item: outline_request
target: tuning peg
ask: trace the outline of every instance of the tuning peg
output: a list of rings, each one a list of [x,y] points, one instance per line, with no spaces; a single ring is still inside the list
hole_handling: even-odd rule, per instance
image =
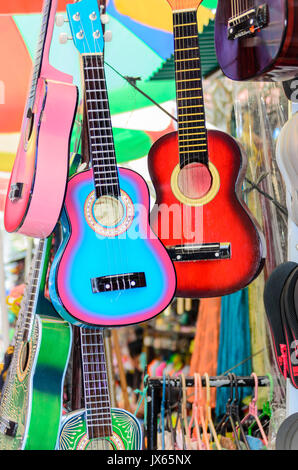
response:
[[[104,39],[107,43],[108,42],[112,41],[112,31],[109,31],[109,30],[105,32],[104,35]]]
[[[58,27],[62,27],[66,21],[67,23],[68,21],[68,19],[64,19],[66,18],[61,14],[57,14],[55,18],[55,22]]]
[[[68,40],[72,40],[72,37],[69,37],[67,33],[61,33],[59,36],[59,40],[60,44],[66,44]]]
[[[102,24],[108,24],[110,20],[109,16],[106,14],[102,14],[100,17]]]

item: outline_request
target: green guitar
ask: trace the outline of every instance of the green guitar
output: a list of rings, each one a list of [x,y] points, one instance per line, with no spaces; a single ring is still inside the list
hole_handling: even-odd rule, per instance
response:
[[[84,387],[85,409],[69,413],[62,421],[59,439],[59,450],[140,450],[142,446],[142,435],[140,424],[134,416],[125,410],[112,408],[110,406],[110,401],[108,381],[106,366],[103,334],[103,330],[99,329],[95,329],[81,328],[81,351],[83,374]]]
[[[23,298],[17,324],[14,345],[14,352],[1,396],[0,409],[0,450],[55,450],[61,419],[62,397],[63,383],[71,347],[72,334],[70,325],[59,317],[44,297],[42,286],[45,281],[51,243],[51,238],[39,241],[30,273],[30,280]],[[46,316],[38,313],[47,311]]]

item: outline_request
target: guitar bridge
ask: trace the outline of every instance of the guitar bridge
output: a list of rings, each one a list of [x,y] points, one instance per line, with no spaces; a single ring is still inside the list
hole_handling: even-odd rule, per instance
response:
[[[235,17],[231,18],[228,22],[227,34],[229,40],[234,40],[243,37],[254,36],[257,31],[267,26],[269,19],[268,4],[264,4],[260,6],[246,11]]]
[[[9,193],[9,197],[10,201],[14,202],[16,200],[21,198],[24,184],[19,182],[12,185]]]
[[[132,273],[116,275],[106,276],[91,279],[92,293],[98,293],[115,291],[133,289],[142,287],[146,287],[146,280],[144,271],[137,273]]]
[[[167,250],[172,260],[177,262],[186,261],[207,261],[214,260],[231,259],[231,243],[208,243],[206,244],[195,244],[183,245],[168,247]]]
[[[11,421],[3,417],[0,417],[0,432],[5,435],[12,437],[15,437],[17,432],[18,423]]]

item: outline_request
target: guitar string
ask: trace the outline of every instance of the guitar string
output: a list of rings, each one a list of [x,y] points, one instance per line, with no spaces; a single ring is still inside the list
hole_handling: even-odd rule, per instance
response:
[[[188,73],[190,77],[194,82],[200,88],[199,93],[202,97],[199,102],[203,104],[203,86],[201,72],[201,64],[199,50],[199,44],[197,20],[197,10],[195,10],[187,13],[187,23],[186,30],[187,32],[186,37],[190,38],[189,42],[189,46],[193,46],[197,48],[190,53],[190,57],[197,57],[198,69]],[[193,230],[192,221],[194,220],[195,230],[196,228],[198,213],[202,214],[204,210],[204,207],[200,208],[195,206],[189,209],[191,214],[190,221],[190,234],[188,234],[188,240],[192,236],[191,241],[193,245],[192,253],[194,254],[196,250],[195,246],[197,235],[196,229],[193,237]],[[192,158],[193,154],[189,154],[189,162],[190,164],[194,162],[193,169],[189,170],[190,176],[190,182],[188,182],[188,193],[191,194],[192,190],[195,190],[194,169],[197,165],[197,160],[198,158],[201,165],[200,151],[199,147],[194,159]],[[196,106],[192,108],[195,112],[194,117],[198,117],[198,121],[202,121],[200,111],[205,112],[203,107]],[[201,128],[200,122],[198,122],[193,127]],[[192,147],[188,146],[189,152],[191,152]],[[188,145],[190,145],[190,139],[189,137]],[[194,22],[196,25],[189,25]],[[188,129],[189,134],[189,125],[187,125]],[[193,97],[193,93],[191,90],[191,94]],[[196,36],[193,38],[190,36]],[[190,120],[196,120],[195,118]],[[191,99],[192,103],[193,99]]]
[[[86,381],[85,381],[89,399],[88,402],[94,405],[93,412],[91,404],[91,431],[90,436],[93,440],[98,434],[102,437],[107,437],[111,435],[112,430],[110,404],[109,390],[108,388],[106,368],[103,338],[103,330],[98,328],[94,329],[82,328],[82,344],[87,349],[84,352],[84,360],[85,368],[87,372],[85,376]],[[97,440],[94,444],[97,448],[102,444]],[[97,428],[97,433],[93,433],[94,428]],[[89,377],[91,371],[91,382]],[[95,394],[91,394],[93,390]]]
[[[108,226],[117,225],[114,223],[117,219],[118,204],[121,204],[121,197],[120,178],[117,163],[110,111],[109,108],[108,94],[105,74],[103,57],[103,51],[101,51],[99,40],[95,37],[94,22],[92,22],[92,28],[94,40],[94,51],[102,54],[101,56],[95,56],[95,62],[97,69],[101,71],[101,73],[98,72],[99,82],[99,91],[97,88],[97,94],[99,94],[98,100],[98,104],[101,104],[102,121],[98,121],[98,129],[101,135],[102,130],[102,126],[104,126],[104,132],[107,136],[110,132],[110,136],[112,149],[103,150],[108,156],[109,164],[109,174],[116,172],[118,188],[117,207],[113,203],[111,209],[109,206],[108,215]],[[122,266],[122,270],[124,273],[128,271],[128,260],[126,251],[121,250],[121,243],[119,237],[116,235],[112,235],[115,240],[119,255],[117,257],[117,251],[112,248],[113,258],[113,266]],[[123,293],[120,289],[117,294],[113,293],[113,302],[119,301],[119,299]],[[108,183],[106,178],[106,190],[108,195]],[[111,282],[111,291],[113,287],[112,280]],[[111,159],[114,163],[110,163]],[[112,270],[109,272],[113,274]],[[117,284],[119,286],[118,281]]]
[[[107,92],[105,93],[106,84],[101,81],[105,79],[104,67],[97,55],[93,55],[91,61],[93,80],[94,78],[94,60],[97,70],[98,84],[97,88],[95,80],[94,81],[95,91],[96,107],[97,111],[95,115],[98,120],[94,126],[99,134],[99,142],[98,149],[100,146],[102,154],[101,158],[104,165],[101,166],[102,170],[105,190],[107,196],[111,197],[109,190],[108,178],[112,178],[112,176],[107,176],[107,174],[112,175],[116,171],[118,184],[119,186],[119,177],[115,159],[115,152],[114,145],[112,145],[112,150],[110,151],[108,143],[111,138],[113,144],[113,136],[111,125],[110,114],[108,111],[109,108],[108,101],[105,108],[104,100],[108,98]],[[113,274],[113,266],[117,265],[119,261],[116,254],[116,250],[110,249],[110,242],[109,237],[105,237],[105,239],[107,250],[109,269],[109,273]],[[99,42],[95,36],[94,21],[91,21],[93,37],[93,43],[95,54],[101,53],[103,58],[103,50],[101,50]],[[108,216],[107,225],[111,227],[111,212],[113,213],[115,221],[115,213],[114,206],[112,203],[112,208],[108,206]],[[118,239],[118,251],[120,254],[120,265],[121,263],[121,252]],[[113,303],[120,297],[113,294]],[[114,190],[114,181],[112,180],[111,188],[113,188],[112,195]],[[114,168],[112,165],[110,160],[114,161]],[[118,190],[120,195],[120,187],[118,186]],[[99,165],[100,165],[98,156],[97,161]],[[106,113],[108,113],[108,118],[106,118]],[[112,257],[109,255],[112,251]],[[112,281],[111,283],[111,291],[112,289]]]
[[[185,13],[180,14],[177,21],[177,24],[183,24],[187,23],[187,26],[181,26],[182,32],[183,37],[187,38],[187,43],[183,46],[195,44],[199,46],[198,41],[198,37],[193,41],[188,40],[189,36],[198,36],[197,26],[193,27],[190,23],[194,22],[193,12],[187,12],[185,17]],[[197,78],[197,73],[201,67],[201,63],[199,55],[199,48],[194,50],[194,52],[188,51],[186,47],[182,47],[187,50],[187,55],[182,50],[182,54],[178,56],[186,61],[190,58],[197,58],[198,67],[198,71],[194,65],[195,70],[190,72],[190,78],[193,80]],[[188,139],[187,146],[189,152],[186,156],[186,164],[190,163],[194,160],[195,161],[190,153],[192,149],[196,149],[190,145],[192,133],[190,131],[188,123],[187,126],[183,132]],[[203,91],[202,89],[198,92],[202,94],[202,98],[198,98],[199,102],[199,107],[195,102],[193,105],[192,110],[197,110],[202,108],[204,113],[203,102]],[[191,186],[194,186],[194,176],[193,171],[187,171],[187,186],[189,189],[189,178],[188,176],[191,172],[190,180]],[[194,127],[197,133],[196,136],[200,135],[200,127],[205,127],[204,128],[204,135],[205,143],[207,138],[205,126],[199,126],[198,123],[192,127]],[[196,207],[190,210],[195,211],[195,221],[199,213],[203,218],[203,207]],[[188,96],[182,101],[189,105],[190,101],[188,100],[194,101],[194,98]],[[202,80],[200,80],[201,73],[197,81],[202,87]],[[184,61],[184,70],[188,69]],[[187,234],[188,240],[192,234],[189,233]],[[195,21],[197,24],[197,18],[195,12]],[[193,247],[193,250],[187,250],[190,251],[195,251],[195,247]],[[191,92],[191,88],[196,88],[189,85]],[[188,95],[188,91],[184,93]],[[189,72],[186,72],[186,76],[189,73]],[[195,229],[195,236],[197,232]],[[204,114],[201,115],[204,117]],[[185,147],[183,150],[185,151]]]
[[[87,51],[84,43],[84,51],[87,56],[83,56],[84,74],[88,80],[91,80],[92,92],[90,93],[91,88],[89,88],[89,94],[91,98],[96,100],[95,102],[90,102],[90,97],[87,105],[89,140],[90,152],[92,161],[91,161],[95,186],[95,196],[94,205],[97,200],[97,187],[104,187],[107,195],[109,194],[106,175],[104,173],[103,180],[99,175],[97,169],[94,165],[98,165],[99,170],[107,172],[106,167],[108,167],[108,172],[111,173],[110,163],[108,164],[104,152],[101,158],[94,153],[92,145],[93,141],[91,137],[97,137],[96,142],[99,137],[100,143],[96,147],[96,152],[101,151],[103,152],[102,145],[108,143],[109,136],[105,124],[99,125],[102,121],[100,120],[102,111],[99,108],[100,101],[98,98],[99,91],[96,85],[95,73],[93,59],[95,57],[91,52],[91,47],[88,41],[88,37],[85,32],[82,23],[80,19],[80,26],[86,40],[88,49]],[[104,236],[105,251],[108,267],[108,272],[112,273],[112,265],[117,262],[114,251],[110,249],[110,245],[108,237]],[[96,135],[96,132],[90,130],[91,127],[89,118],[88,108],[90,111],[90,103],[91,103],[92,117],[91,119],[97,119],[92,126],[93,127],[100,131],[100,136]],[[96,55],[96,42],[94,37],[94,50]],[[90,85],[85,82],[86,91]],[[93,25],[93,21],[91,21],[93,34],[94,32]],[[88,102],[87,93],[86,94],[86,101]],[[92,77],[89,76],[90,69]],[[86,63],[89,69],[87,72]],[[110,161],[111,157],[109,156],[108,160]],[[93,103],[95,108],[93,108]]]
[[[51,11],[51,0],[44,0],[42,12],[42,19],[37,48],[35,54],[34,63],[34,67],[31,76],[31,80],[30,89],[25,108],[24,113],[21,132],[23,133],[25,129],[24,128],[25,123],[27,123],[27,114],[31,104],[33,108],[37,88],[38,80],[40,75],[41,67],[41,63],[43,58],[43,54],[38,54],[39,47],[41,42],[44,44],[47,33],[47,29],[46,27],[43,33],[43,28],[44,24],[47,24],[46,20],[49,16]],[[16,163],[13,169],[13,173],[14,181],[18,181],[19,177],[19,173],[21,162],[21,158],[17,158]],[[44,49],[43,45],[42,49]]]
[[[183,205],[180,199],[179,204],[180,212],[179,210],[180,218],[180,224],[179,222],[180,230],[180,244],[182,253],[184,253],[184,249],[183,232],[184,228],[183,209]],[[184,106],[184,98],[178,101],[179,95],[179,86],[177,81],[176,87],[177,89],[177,114],[178,122],[177,126],[178,140],[179,163],[181,169],[181,159],[179,139],[179,127],[181,127],[179,121],[179,111],[178,106],[181,101]],[[179,60],[179,54],[177,50],[175,36],[176,38],[176,16],[174,12],[173,16],[174,50],[176,61],[175,60],[176,66],[176,71],[178,68],[178,64],[177,60]],[[175,220],[174,222],[174,214],[173,219],[171,229],[174,233]],[[183,58],[183,54],[181,54],[181,61]],[[172,236],[174,240],[175,232]],[[178,74],[175,75],[178,77]]]
[[[100,57],[96,56],[96,63],[98,68],[100,67],[102,71],[102,78],[103,82],[103,86],[100,86],[100,95],[102,100],[106,99],[107,107],[103,114],[107,113],[108,115],[104,122],[104,126],[106,127],[106,122],[108,122],[108,126],[110,130],[111,137],[113,150],[112,149],[114,164],[114,168],[116,172],[118,180],[119,193],[119,197],[117,199],[117,204],[120,204],[123,208],[121,200],[122,201],[120,182],[120,175],[118,169],[115,147],[113,134],[112,127],[111,117],[109,107],[108,94],[105,73],[104,66],[103,55]],[[129,269],[128,254],[126,250],[121,250],[121,242],[119,236],[115,235],[117,245],[120,258],[120,263],[115,250],[115,265],[121,264],[121,259],[123,268],[122,269],[123,273],[129,273]],[[114,222],[117,218],[118,210],[116,206],[112,205],[112,209],[114,217]],[[98,43],[95,45],[95,50],[97,50],[100,52],[100,47],[99,40],[95,38],[94,43]],[[124,292],[119,289],[118,294],[114,296],[115,302],[116,302]],[[124,277],[123,282],[123,286],[126,291],[127,284]],[[124,221],[127,214],[125,212],[125,207],[124,210]],[[128,281],[129,289],[131,288],[131,283]],[[128,234],[124,232],[125,238]],[[95,33],[94,28],[93,29],[93,33]],[[99,47],[96,49],[96,45]],[[103,106],[104,109],[104,103]]]
[[[130,274],[128,252],[126,248],[125,250],[126,242],[123,250],[120,245],[123,245],[123,242],[117,234],[116,237],[118,244],[119,253],[122,258],[123,262],[123,274]],[[111,133],[112,137],[114,153],[115,162],[115,166],[117,173],[119,176],[119,183],[120,193],[119,200],[121,205],[122,197],[120,183],[120,173],[118,169],[117,158],[112,129],[112,123],[110,114],[110,110],[108,113],[110,117],[109,118],[109,125],[111,129]],[[124,290],[131,289],[132,287],[129,277],[127,285],[126,278],[123,278],[123,284]],[[127,209],[123,202],[123,219],[122,224],[127,216]],[[125,243],[128,236],[129,238],[129,234],[127,230],[123,234]],[[104,77],[105,77],[104,62],[102,57],[102,68]],[[106,87],[106,91],[104,95],[108,101],[108,92]],[[123,293],[123,291],[119,290],[118,299]],[[140,274],[138,274],[138,278],[140,282]],[[105,86],[107,87],[106,81]]]
[[[96,88],[94,88],[95,81],[94,72],[92,65],[91,55],[84,55],[82,59],[84,75],[85,94],[86,100],[88,131],[89,149],[91,157],[91,165],[95,187],[94,188],[94,205],[97,200],[97,173],[94,166],[98,160],[93,151],[93,142],[92,135],[94,132],[90,130],[90,120],[89,122],[90,106],[91,106],[93,118],[98,118],[100,114],[97,114],[97,100],[95,103],[95,109],[93,113],[93,101],[89,100],[97,98]],[[80,24],[81,30],[84,34],[88,48],[86,51],[86,45],[84,40],[84,50],[85,54],[91,54],[91,48],[88,42],[88,38],[84,30],[83,24],[80,19]],[[86,78],[89,79],[89,69],[87,72],[87,66],[90,66],[93,82],[90,84],[93,85],[92,92],[90,91],[91,89],[90,85],[87,85]],[[105,253],[109,254],[109,246],[108,241],[105,236],[104,238]],[[111,273],[111,260],[109,256],[107,256],[108,269]],[[97,145],[96,147],[96,148],[98,152]]]
[[[9,368],[7,376],[1,396],[0,405],[0,415],[5,417],[5,408],[7,408],[6,402],[9,405],[13,399],[13,393],[15,378],[18,369],[21,352],[23,345],[23,337],[28,311],[28,303],[31,296],[31,285],[33,276],[36,275],[36,269],[39,272],[38,264],[36,260],[39,256],[38,246],[30,266],[29,276],[29,280],[25,288],[22,299],[20,309],[17,320],[16,329],[16,333],[13,339],[12,344],[14,348],[11,364]]]
[[[182,51],[178,51],[177,59],[181,58],[182,70],[181,76],[186,77],[187,73],[183,72],[187,69],[186,60],[188,64],[193,61],[187,61],[192,55],[188,49],[190,44],[189,33],[189,12],[181,12],[183,9],[183,3],[182,1],[178,12],[174,14],[174,23],[176,26],[175,36],[179,38],[177,43],[175,40],[175,46],[178,50],[182,48]],[[182,183],[184,178],[186,179],[186,189],[189,190],[189,170],[188,166],[190,162],[189,146],[189,124],[184,125],[184,120],[178,110],[178,137],[180,168],[181,172],[181,152],[185,151],[185,143],[183,146],[181,151],[180,140],[181,130],[183,130],[183,134],[187,139],[187,154],[183,153],[182,160],[184,175],[181,175]],[[180,203],[181,217],[181,222],[180,226],[181,234],[181,240],[182,254],[186,252],[186,248],[188,236],[187,232],[189,220],[191,221],[191,216],[188,220],[187,214],[189,205]],[[177,87],[183,97],[183,106],[188,104],[192,101],[188,94],[193,92],[184,92],[184,85],[179,86],[177,81]],[[192,87],[187,80],[187,82],[181,82],[187,84],[186,89],[191,89]],[[177,75],[177,80],[179,80],[179,72]],[[178,65],[176,69],[181,69]],[[186,22],[186,26],[179,26],[185,24]],[[176,32],[179,30],[180,34]]]

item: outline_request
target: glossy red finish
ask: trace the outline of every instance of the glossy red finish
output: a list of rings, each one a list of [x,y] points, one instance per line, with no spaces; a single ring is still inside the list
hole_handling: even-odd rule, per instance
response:
[[[187,206],[181,203],[180,215],[184,210],[186,217],[180,217],[180,221],[171,219],[169,234],[164,233],[163,217],[167,218],[167,213],[170,207],[179,203],[172,191],[171,184],[171,177],[173,170],[179,161],[177,132],[168,134],[157,141],[150,150],[148,162],[149,170],[156,192],[156,205],[151,214],[151,226],[166,247],[197,242],[210,243],[221,242],[231,242],[231,259],[207,261],[174,262],[177,275],[177,286],[176,295],[182,297],[191,297],[195,298],[220,296],[234,292],[248,285],[258,274],[263,266],[265,248],[263,244],[263,237],[255,221],[240,197],[241,187],[245,172],[245,166],[239,146],[233,138],[223,132],[210,130],[208,136],[209,161],[214,164],[220,174],[220,184],[219,191],[213,199],[202,207]],[[201,216],[201,224],[196,229],[196,235],[186,240],[185,235],[195,226],[195,219],[197,215]],[[181,224],[183,236],[177,236],[177,223]]]
[[[254,0],[250,7],[256,7],[267,3],[269,14],[269,22],[267,26],[259,31],[252,37],[245,37],[232,40],[227,39],[227,29],[228,21],[232,16],[231,6],[233,0],[219,0],[215,20],[215,43],[218,62],[225,75],[234,80],[248,80],[283,81],[293,78],[298,75],[298,0]],[[240,6],[239,14],[243,11]]]

